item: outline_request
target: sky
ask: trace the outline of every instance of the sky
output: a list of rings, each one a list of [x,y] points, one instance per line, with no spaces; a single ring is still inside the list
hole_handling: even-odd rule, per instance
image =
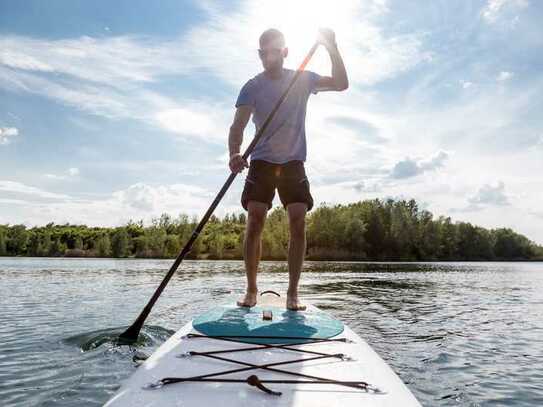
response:
[[[316,205],[346,203],[375,198],[416,199],[423,210],[490,228],[509,227],[543,244],[543,52],[543,3],[533,0],[430,1],[381,0],[305,1],[206,1],[80,0],[34,1],[0,0],[0,224],[44,225],[50,222],[113,226],[132,220],[149,220],[163,213],[202,216],[228,177],[228,130],[234,116],[234,104],[242,84],[262,70],[257,54],[259,33],[272,26],[284,32],[290,52],[284,66],[295,69],[316,39],[318,26],[333,29],[349,75],[350,87],[346,92],[322,92],[310,97],[306,121],[308,152],[306,170]],[[238,175],[216,210],[217,216],[243,212],[239,201],[247,170]],[[330,59],[321,47],[306,69],[330,76]],[[245,133],[242,152],[255,134],[251,123]],[[274,206],[281,205],[276,193]]]

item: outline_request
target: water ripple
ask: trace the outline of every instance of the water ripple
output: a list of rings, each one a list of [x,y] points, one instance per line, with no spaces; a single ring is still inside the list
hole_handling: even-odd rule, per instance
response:
[[[376,349],[408,385],[425,406],[543,406],[543,274],[538,263],[406,263],[305,262],[301,291],[305,298],[347,323]],[[116,338],[139,313],[171,265],[170,260],[39,259],[2,258],[0,264],[0,395],[3,406],[99,406],[111,396],[136,367],[132,359],[136,352],[150,353],[194,315],[211,304],[231,302],[244,291],[243,262],[185,261],[154,308],[136,346],[117,346]],[[285,262],[261,262],[260,288],[286,292],[288,272]]]

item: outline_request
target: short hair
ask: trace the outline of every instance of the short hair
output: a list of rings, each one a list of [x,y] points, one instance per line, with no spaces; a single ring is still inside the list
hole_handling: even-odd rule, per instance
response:
[[[269,28],[271,29],[268,29],[262,33],[259,39],[259,44],[261,48],[265,45],[275,40],[278,40],[283,47],[285,46],[285,39],[283,33],[282,33],[278,30],[274,28]]]

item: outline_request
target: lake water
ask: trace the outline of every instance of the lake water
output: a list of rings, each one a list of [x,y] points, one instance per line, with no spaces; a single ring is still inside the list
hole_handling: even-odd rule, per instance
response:
[[[306,262],[302,279],[302,296],[347,323],[388,362],[425,406],[543,406],[543,263],[384,263]],[[132,358],[135,349],[114,346],[109,339],[112,333],[132,323],[171,265],[172,260],[49,259],[0,258],[0,405],[6,406],[98,406],[104,403],[136,368]],[[233,301],[244,290],[243,263],[238,261],[185,261],[155,306],[144,330],[146,341],[137,349],[149,354],[199,311],[214,303]],[[287,271],[285,262],[262,262],[259,288],[286,291]]]

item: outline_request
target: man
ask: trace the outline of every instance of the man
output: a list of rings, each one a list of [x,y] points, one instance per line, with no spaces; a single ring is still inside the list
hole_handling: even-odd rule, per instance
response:
[[[244,244],[244,256],[247,280],[246,295],[238,301],[238,306],[251,307],[257,304],[257,270],[261,254],[261,236],[267,212],[271,208],[276,187],[282,203],[288,214],[290,236],[288,254],[289,283],[286,304],[289,310],[304,310],[305,306],[299,302],[298,285],[306,248],[305,225],[305,215],[314,205],[304,167],[306,156],[305,117],[307,101],[310,94],[327,90],[342,91],[348,88],[348,80],[345,68],[336,44],[334,31],[327,29],[320,29],[319,42],[326,47],[331,59],[332,76],[323,76],[307,71],[302,73],[277,112],[274,118],[251,154],[250,167],[240,154],[244,130],[252,114],[257,131],[262,125],[297,71],[282,68],[288,52],[283,34],[275,29],[268,29],[259,38],[259,55],[264,71],[247,82],[242,88],[236,103],[235,117],[229,133],[230,169],[236,173],[243,171],[245,167],[249,168],[241,199],[242,206],[248,213]]]

